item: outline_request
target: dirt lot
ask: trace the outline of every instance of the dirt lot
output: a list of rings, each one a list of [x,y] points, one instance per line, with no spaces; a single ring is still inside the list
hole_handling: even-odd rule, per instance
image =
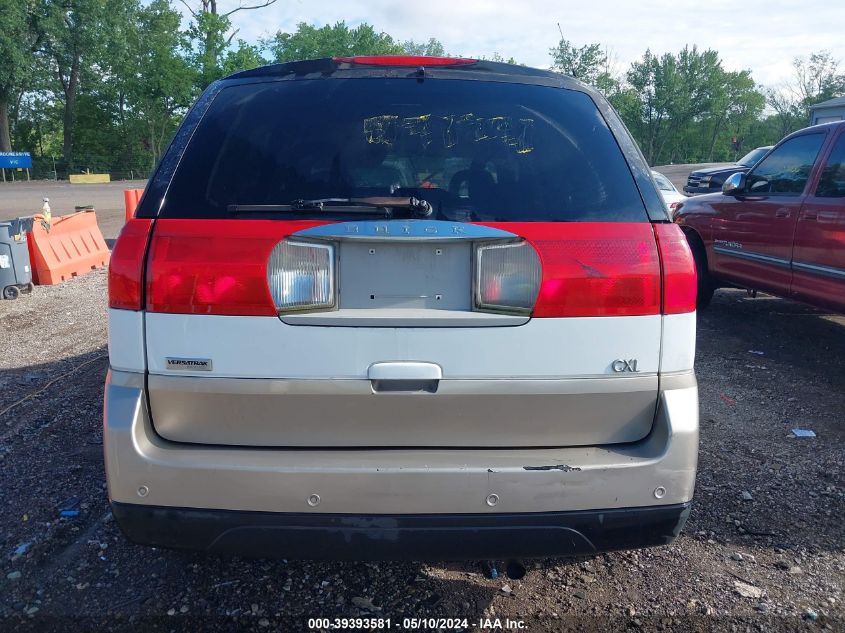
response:
[[[39,287],[32,296],[0,304],[0,545],[4,560],[0,580],[0,629],[58,630],[144,628],[199,630],[250,629],[265,631],[305,630],[308,617],[383,616],[400,623],[404,616],[466,617],[477,626],[480,617],[522,618],[529,630],[845,630],[845,481],[842,474],[845,457],[845,317],[829,315],[792,302],[764,297],[753,299],[738,291],[720,291],[709,311],[700,315],[697,369],[701,390],[701,451],[695,505],[684,534],[670,546],[645,551],[608,554],[582,560],[552,559],[532,562],[523,580],[488,579],[476,563],[439,564],[419,563],[340,564],[231,559],[145,548],[128,544],[111,518],[104,488],[101,417],[102,384],[106,369],[105,272],[99,271],[56,287]],[[815,430],[815,438],[793,438],[789,430],[797,427]],[[61,509],[79,510],[78,516],[59,517]]]

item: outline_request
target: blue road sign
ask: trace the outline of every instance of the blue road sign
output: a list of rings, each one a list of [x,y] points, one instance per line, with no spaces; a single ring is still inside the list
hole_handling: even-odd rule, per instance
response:
[[[26,152],[0,152],[0,168],[32,168],[32,161],[30,153]]]

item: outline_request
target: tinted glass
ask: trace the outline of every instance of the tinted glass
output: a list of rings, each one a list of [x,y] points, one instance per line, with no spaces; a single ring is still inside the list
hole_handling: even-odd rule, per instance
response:
[[[737,161],[740,165],[751,167],[753,166],[767,153],[768,149],[755,149],[750,152]]]
[[[748,174],[747,187],[750,193],[761,193],[798,195],[802,193],[825,137],[825,134],[807,134],[790,139],[775,149]]]
[[[574,220],[647,221],[644,206],[624,156],[595,104],[587,94],[557,88],[497,82],[368,78],[282,81],[228,87],[215,98],[188,145],[173,178],[161,214],[166,217],[232,217],[228,206],[287,204],[298,199],[339,198],[375,196],[419,197],[434,206],[434,218],[462,221],[563,221]]]
[[[827,161],[821,176],[815,195],[818,197],[836,198],[845,197],[845,134],[842,134],[836,142]]]

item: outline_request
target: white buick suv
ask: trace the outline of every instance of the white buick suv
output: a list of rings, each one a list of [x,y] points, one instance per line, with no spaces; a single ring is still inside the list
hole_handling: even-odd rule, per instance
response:
[[[569,77],[529,68],[469,59],[414,57],[352,57],[272,65],[232,75],[208,88],[186,117],[114,247],[109,276],[109,371],[105,393],[105,459],[113,514],[128,538],[139,543],[259,556],[344,559],[465,559],[567,555],[666,544],[679,534],[689,512],[697,463],[698,403],[694,361],[696,272],[682,232],[670,220],[647,164],[618,117],[602,96]]]

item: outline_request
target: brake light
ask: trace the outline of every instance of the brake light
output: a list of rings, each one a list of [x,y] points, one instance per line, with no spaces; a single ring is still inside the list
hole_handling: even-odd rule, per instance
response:
[[[142,309],[143,273],[144,259],[151,228],[153,223],[153,219],[144,219],[132,218],[125,224],[114,246],[109,263],[108,284],[109,307],[114,309],[137,310]]]
[[[597,222],[541,223],[499,223],[491,225],[518,234],[532,244],[539,254],[542,267],[542,276],[540,288],[532,317],[628,316],[660,314],[661,300],[660,265],[654,234],[649,223],[609,223]]]
[[[278,243],[273,249],[267,267],[267,279],[275,306],[279,312],[298,310],[327,310],[335,307],[335,260],[334,245],[296,242],[287,239]]]
[[[276,316],[278,312],[268,284],[268,262],[275,246],[288,235],[324,223],[319,221],[227,220],[171,220],[158,220],[151,243],[147,272],[147,310],[153,312],[198,314],[260,316]]]
[[[109,275],[109,307],[134,310],[141,309],[144,254],[149,240],[146,274],[146,309],[152,312],[196,314],[275,316],[281,311],[301,309],[333,309],[337,295],[334,246],[284,238],[326,222],[307,220],[157,220],[141,219],[128,221],[113,251]],[[527,222],[487,224],[521,236],[525,243],[479,245],[476,256],[475,309],[531,314],[535,317],[625,316],[685,313],[695,311],[696,277],[693,257],[679,226],[672,224],[581,222],[564,223]]]
[[[697,277],[695,262],[688,243],[679,226],[671,223],[653,225],[658,245],[661,263],[663,287],[663,314],[676,314],[696,311]]]
[[[333,59],[337,62],[367,65],[388,66],[441,66],[464,65],[476,63],[477,59],[463,58],[437,57],[420,56],[399,55],[395,56],[368,56],[336,57]]]
[[[540,288],[541,268],[538,254],[528,242],[482,245],[476,249],[475,309],[483,311],[506,312],[529,314],[535,303]]]

